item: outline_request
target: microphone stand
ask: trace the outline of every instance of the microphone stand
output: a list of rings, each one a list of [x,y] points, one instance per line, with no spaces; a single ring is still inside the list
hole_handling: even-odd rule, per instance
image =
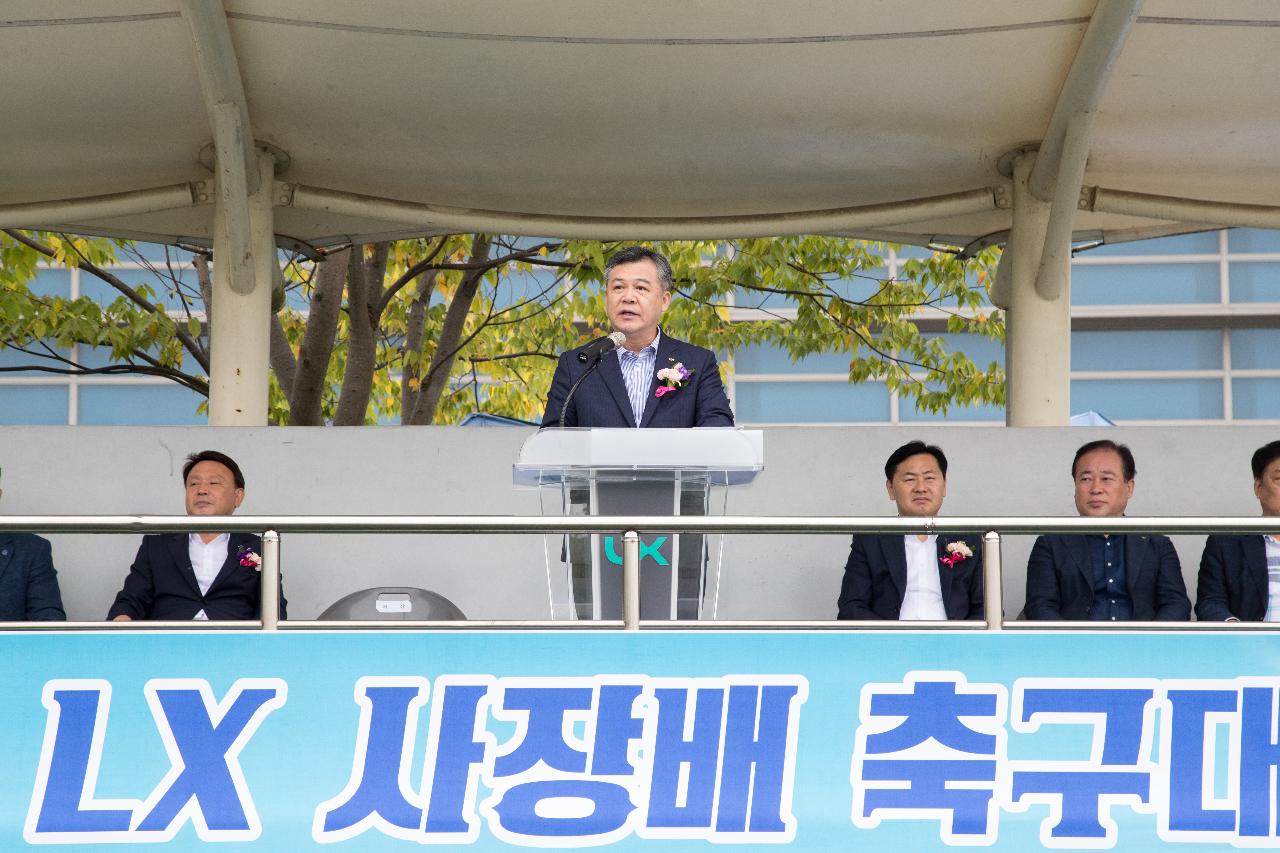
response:
[[[606,350],[601,349],[595,356],[587,370],[571,385],[561,409],[559,417],[559,426],[563,428],[565,425],[565,420],[569,404],[574,394],[583,381],[595,371],[598,367],[606,353],[612,351],[612,349]]]

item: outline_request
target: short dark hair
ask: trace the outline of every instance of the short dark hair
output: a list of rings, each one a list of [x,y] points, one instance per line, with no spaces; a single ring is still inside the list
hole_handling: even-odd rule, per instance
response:
[[[912,456],[923,454],[928,454],[933,456],[937,462],[944,479],[947,475],[948,463],[945,455],[939,446],[928,445],[921,441],[914,440],[896,449],[889,457],[885,464],[885,476],[888,481],[892,480],[900,464]]]
[[[187,458],[182,471],[184,484],[191,470],[199,463],[205,461],[212,461],[222,464],[232,472],[235,487],[241,489],[245,488],[245,481],[241,470],[236,462],[230,457],[220,452],[212,450],[206,450],[190,454]]]
[[[1263,445],[1253,454],[1251,463],[1254,480],[1261,480],[1264,472],[1269,465],[1280,457],[1280,440]]]
[[[673,284],[673,276],[671,267],[667,258],[659,252],[644,246],[632,245],[619,250],[606,262],[604,270],[604,277],[606,284],[613,269],[620,265],[645,260],[651,260],[657,268],[661,285],[664,291],[671,291]]]
[[[1117,443],[1109,439],[1100,439],[1082,445],[1076,452],[1072,462],[1071,475],[1074,481],[1079,461],[1084,455],[1097,450],[1108,450],[1116,452],[1121,457],[1123,478],[1127,482],[1133,480],[1136,474],[1136,464],[1132,453],[1126,445]]]

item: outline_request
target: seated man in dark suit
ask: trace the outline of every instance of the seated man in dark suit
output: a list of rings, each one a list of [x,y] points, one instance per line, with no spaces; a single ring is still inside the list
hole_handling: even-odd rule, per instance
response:
[[[1264,535],[1210,535],[1206,541],[1199,569],[1196,614],[1200,621],[1280,621],[1280,520],[1275,533]],[[1280,441],[1273,441],[1258,449],[1251,460],[1255,494],[1264,517],[1280,517]]]
[[[1157,535],[1089,535],[1043,535],[1035,541],[1028,563],[1025,617],[1032,620],[1178,621],[1189,620],[1191,608],[1177,555],[1169,538]],[[1106,439],[1083,444],[1077,451],[1072,466],[1077,512],[1084,517],[1122,516],[1134,490],[1136,470],[1133,455],[1126,446]]]
[[[561,421],[561,412],[575,382],[592,369],[603,338],[562,354],[553,378],[541,427],[663,427],[733,426],[733,416],[712,351],[669,337],[661,332],[658,324],[670,301],[673,282],[670,264],[662,254],[641,246],[632,246],[615,253],[605,265],[606,310],[611,326],[626,339],[614,352],[606,353],[592,373],[575,390]]]
[[[60,595],[56,571],[52,561],[50,543],[43,538],[29,533],[0,531],[0,621],[62,621],[66,619]]]
[[[250,620],[260,618],[260,537],[247,533],[169,533],[144,536],[138,554],[107,616],[114,620]],[[183,469],[187,515],[230,515],[243,502],[245,482],[239,466],[230,457],[216,451],[208,450],[189,455]],[[285,618],[285,601],[281,590],[279,618]]]
[[[845,570],[838,605],[838,619],[923,620],[963,620],[984,618],[983,577],[980,536],[969,534],[957,536],[911,534],[903,535],[854,535]],[[946,494],[947,459],[940,448],[915,440],[893,451],[885,465],[886,485],[889,498],[896,504],[899,516],[936,517]]]

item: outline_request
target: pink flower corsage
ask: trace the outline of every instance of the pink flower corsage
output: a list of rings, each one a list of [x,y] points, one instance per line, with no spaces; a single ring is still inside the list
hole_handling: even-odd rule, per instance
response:
[[[954,568],[956,564],[964,560],[973,556],[973,552],[964,541],[955,541],[947,544],[945,549],[946,555],[939,558],[941,562],[949,568]]]
[[[244,567],[253,568],[256,572],[261,570],[262,559],[256,552],[246,546],[242,546],[238,549],[237,556],[239,559],[239,564]]]
[[[692,372],[688,370],[681,363],[677,362],[671,367],[660,369],[656,375],[663,384],[656,388],[655,397],[660,398],[666,394],[677,390],[687,385]]]

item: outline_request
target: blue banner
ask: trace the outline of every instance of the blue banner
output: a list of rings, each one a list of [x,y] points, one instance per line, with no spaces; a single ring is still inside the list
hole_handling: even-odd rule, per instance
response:
[[[992,850],[1280,847],[1279,643],[1265,634],[878,632],[384,632],[8,634],[3,639],[0,745],[0,850],[31,844],[86,850],[120,842],[195,851],[214,841],[242,850],[411,850],[422,844],[462,845],[474,849],[606,847],[612,850],[745,849],[784,844],[805,850],[986,848]]]

